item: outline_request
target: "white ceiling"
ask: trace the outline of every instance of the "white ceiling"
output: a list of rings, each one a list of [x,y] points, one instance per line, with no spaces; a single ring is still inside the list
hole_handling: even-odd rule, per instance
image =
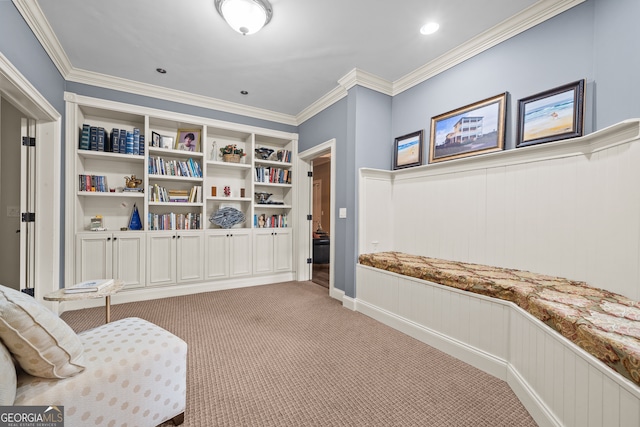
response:
[[[113,77],[122,82],[147,84],[149,88],[194,95],[220,103],[273,112],[300,119],[300,114],[339,86],[339,81],[355,69],[361,70],[377,81],[389,83],[390,92],[413,85],[434,71],[424,71],[429,64],[452,65],[476,51],[481,51],[582,1],[520,0],[378,0],[272,0],[273,20],[255,35],[243,36],[230,29],[218,14],[212,0],[14,0],[67,79],[84,82],[96,77],[106,81]],[[418,29],[428,21],[440,22],[440,30],[432,36],[422,36]],[[154,70],[160,66],[168,73],[162,76]],[[249,91],[249,95],[240,95],[241,90]]]

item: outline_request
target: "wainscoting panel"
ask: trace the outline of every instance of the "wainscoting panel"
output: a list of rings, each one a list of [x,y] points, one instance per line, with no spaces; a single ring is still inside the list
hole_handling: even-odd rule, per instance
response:
[[[640,193],[636,190],[640,179],[640,120],[629,120],[583,137],[396,171],[381,171],[364,169],[360,170],[359,253],[395,250],[418,255],[520,269],[583,281],[640,301]]]
[[[365,266],[357,265],[356,309],[361,312],[508,382],[516,394],[540,426],[567,426],[636,427],[640,425],[640,389],[630,382],[514,304]]]

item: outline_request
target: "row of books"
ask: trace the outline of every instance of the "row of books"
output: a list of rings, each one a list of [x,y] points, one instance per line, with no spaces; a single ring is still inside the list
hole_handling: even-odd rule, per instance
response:
[[[90,175],[85,175],[81,174],[79,177],[79,191],[102,192],[109,192],[109,188],[107,184],[107,180],[106,176]]]
[[[277,168],[269,167],[255,167],[255,174],[254,178],[255,182],[267,182],[272,183],[291,184],[291,175],[290,170],[286,169]]]
[[[260,214],[262,215],[254,214],[254,228],[284,228],[288,227],[288,222],[286,214],[273,215]]]
[[[199,178],[203,176],[201,167],[200,167],[199,163],[190,158],[186,161],[166,160],[160,157],[156,157],[150,156],[148,166],[149,174],[172,176],[194,177]]]
[[[113,128],[109,134],[104,127],[92,126],[88,124],[83,124],[80,134],[79,148],[83,150],[87,150],[119,153],[123,154],[144,155],[144,135],[140,135],[140,128],[134,128],[130,131],[123,129]]]
[[[171,212],[172,213],[158,214],[148,213],[148,222],[149,230],[191,230],[189,229],[197,230],[202,228],[202,220],[203,218],[201,213],[194,213],[178,214]]]
[[[277,157],[278,161],[289,163],[291,162],[291,152],[290,150],[286,150],[282,149],[284,150],[278,150],[276,154],[277,154]]]
[[[179,190],[175,189],[167,190],[165,187],[155,184],[149,186],[148,198],[150,202],[163,202],[186,203],[202,203],[202,186],[194,186],[189,190]]]

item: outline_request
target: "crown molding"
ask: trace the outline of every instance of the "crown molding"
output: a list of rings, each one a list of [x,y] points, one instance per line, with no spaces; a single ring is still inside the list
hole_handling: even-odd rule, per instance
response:
[[[26,0],[12,0],[15,5],[62,75],[65,80],[167,100],[284,124],[297,126],[346,96],[349,89],[356,85],[362,86],[390,96],[395,96],[501,43],[567,10],[584,2],[586,0],[541,0],[513,17],[499,24],[394,82],[389,81],[359,69],[354,69],[338,80],[338,86],[294,116],[176,90],[169,89],[88,71],[76,69],[72,66],[37,2]]]
[[[393,94],[393,86],[391,82],[368,72],[355,68],[340,79],[337,82],[347,90],[356,85],[362,86],[390,96]]]
[[[465,43],[417,69],[393,83],[393,96],[413,87],[503,42],[565,11],[584,2],[586,0],[541,0],[518,14],[508,19],[475,37]]]
[[[307,107],[296,116],[296,120],[299,125],[303,123],[318,113],[322,111],[348,95],[347,89],[340,85],[339,85],[312,104]]]
[[[39,5],[36,1],[22,0],[12,0],[14,4],[24,19],[63,77],[65,77],[73,68],[66,54],[62,48],[53,30],[46,19]]]
[[[37,2],[26,0],[12,0],[14,4],[65,80],[80,83],[157,98],[169,101],[182,103],[225,112],[295,126],[299,125],[295,116],[243,105],[195,94],[169,89],[94,72],[74,68],[68,58],[55,34],[50,26]]]
[[[299,125],[295,116],[230,102],[182,91],[162,87],[121,78],[84,70],[73,69],[65,78],[69,81],[146,96],[225,112],[295,126]]]

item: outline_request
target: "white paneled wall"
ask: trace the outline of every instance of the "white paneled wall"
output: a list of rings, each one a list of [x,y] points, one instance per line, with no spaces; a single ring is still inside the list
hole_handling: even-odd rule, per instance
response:
[[[365,266],[357,265],[356,309],[363,313],[508,382],[510,386],[540,426],[611,427],[640,427],[640,388],[616,373],[608,367],[514,304],[500,300]]]
[[[594,286],[604,288],[640,301],[640,120],[629,120],[584,137],[397,171],[360,170],[359,253],[394,250],[420,255],[520,269],[585,281]]]

